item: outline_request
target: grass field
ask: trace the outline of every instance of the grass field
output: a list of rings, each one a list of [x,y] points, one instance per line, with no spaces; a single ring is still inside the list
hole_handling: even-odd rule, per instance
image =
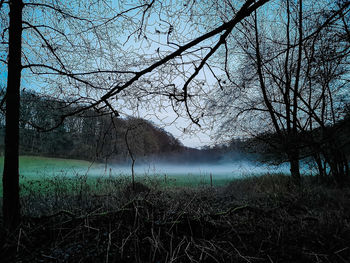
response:
[[[81,186],[83,184],[88,185],[84,187],[92,188],[97,192],[108,186],[105,185],[111,182],[111,177],[116,181],[127,183],[131,181],[130,171],[130,167],[126,166],[106,166],[100,163],[92,163],[87,161],[67,159],[32,156],[20,156],[20,174],[21,194],[27,194],[28,192],[57,190],[58,186],[66,191],[76,191],[77,185]],[[136,170],[136,180],[145,183],[150,182],[167,187],[187,187],[210,186],[221,186],[231,182],[233,178],[232,174],[222,173],[213,174],[204,171],[198,172],[187,172],[183,171],[179,172],[174,171],[170,174],[150,168],[144,167]],[[3,156],[0,159],[0,172],[2,175],[3,167]],[[0,196],[2,196],[2,179],[0,185]]]
[[[56,158],[43,157],[37,156],[20,156],[20,175],[28,178],[35,179],[43,177],[48,176],[63,174],[67,175],[72,174],[83,171],[82,169],[87,171],[91,164],[91,163],[87,161]],[[0,157],[0,171],[3,172],[3,164],[4,160],[3,157]]]
[[[263,175],[237,178],[233,175],[214,174],[213,187],[210,187],[210,174],[203,169],[201,173],[185,173],[179,164],[178,172],[170,175],[150,169],[137,175],[137,186],[133,191],[130,184],[131,178],[127,171],[120,173],[116,166],[106,167],[102,164],[92,164],[83,161],[23,156],[21,160],[21,207],[22,221],[20,227],[12,233],[8,233],[2,226],[2,217],[0,208],[0,262],[186,262],[347,262],[350,257],[350,201],[350,188],[347,184],[340,188],[319,184],[314,176],[304,176],[301,185],[295,185],[288,175],[267,173]],[[226,184],[222,187],[214,186]]]
[[[132,191],[130,187],[130,176],[71,176],[65,175],[44,176],[41,180],[29,179],[22,186],[21,206],[22,220],[21,226],[13,233],[8,234],[2,227],[0,213],[0,262],[159,262],[313,262],[349,262],[350,254],[350,201],[350,188],[345,185],[341,188],[318,184],[314,177],[304,177],[301,185],[297,186],[292,183],[290,176],[279,174],[268,174],[233,180],[223,187],[176,187],[178,181],[171,181],[169,177],[166,185],[164,177],[144,176],[137,177],[144,182]],[[51,160],[60,173],[60,167],[71,167],[71,162],[61,163]],[[200,177],[189,175],[186,183],[191,182],[201,183]],[[28,167],[42,167],[33,165],[33,160],[28,160]],[[77,162],[73,169],[77,169],[85,163]]]

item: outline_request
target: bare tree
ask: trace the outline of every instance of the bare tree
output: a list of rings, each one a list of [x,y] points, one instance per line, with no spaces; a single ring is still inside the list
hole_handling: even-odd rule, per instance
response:
[[[347,70],[340,70],[340,64],[344,64],[348,57],[346,47],[340,48],[338,40],[329,34],[329,28],[340,23],[345,15],[349,13],[349,3],[330,6],[326,3],[321,3],[317,10],[302,3],[307,1],[298,0],[271,4],[275,13],[274,19],[267,10],[255,12],[254,16],[239,28],[240,32],[235,37],[235,42],[240,44],[231,54],[227,50],[225,68],[227,85],[221,85],[220,99],[211,102],[218,111],[216,115],[223,116],[223,130],[227,132],[233,120],[240,122],[234,130],[239,133],[254,136],[263,133],[275,133],[270,143],[277,143],[281,154],[286,156],[282,159],[289,162],[292,176],[298,181],[300,180],[299,161],[305,154],[305,148],[315,144],[304,140],[302,135],[319,127],[335,124],[339,117],[336,113],[335,104],[339,109],[344,106],[339,97],[343,94],[347,87],[340,79],[347,74]],[[330,54],[321,57],[327,61],[327,68],[331,71],[325,72],[321,61],[317,61],[317,55],[329,49],[330,44],[338,50],[338,60],[334,60]],[[230,56],[237,56],[242,58],[241,66],[230,68]]]
[[[130,157],[131,161],[131,168],[132,186],[132,190],[135,191],[135,161],[136,163],[135,148],[140,148],[140,142],[136,143],[135,142],[135,138],[138,142],[137,137],[141,135],[140,134],[139,130],[142,129],[143,123],[137,120],[138,119],[133,119],[126,128],[125,135],[124,133],[124,138],[128,153]],[[130,140],[130,135],[133,139],[134,143],[132,144]]]

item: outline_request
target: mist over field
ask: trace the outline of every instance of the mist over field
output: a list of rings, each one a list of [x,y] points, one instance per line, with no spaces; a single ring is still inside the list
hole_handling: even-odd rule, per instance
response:
[[[256,162],[245,160],[238,160],[233,162],[211,163],[190,163],[184,164],[176,163],[154,162],[140,164],[135,166],[135,173],[139,175],[165,175],[163,174],[172,175],[207,175],[212,174],[213,176],[217,175],[235,178],[246,175],[259,175],[267,173],[289,173],[289,169],[288,165],[284,164],[278,166],[263,164]],[[131,174],[131,165],[113,165],[113,164],[108,167],[111,168],[112,174]]]
[[[290,175],[290,168],[288,163],[283,163],[279,165],[273,165],[252,160],[245,158],[240,159],[219,161],[215,162],[173,162],[156,160],[148,161],[144,160],[135,162],[134,171],[136,176],[153,178],[166,175],[173,178],[191,176],[194,178],[199,177],[209,178],[210,174],[215,179],[231,179],[249,176],[258,176],[266,174],[283,174]],[[20,161],[21,163],[20,175],[29,179],[33,179],[43,177],[55,177],[53,176],[67,177],[84,176],[105,178],[109,176],[115,177],[124,176],[131,176],[132,172],[131,169],[132,167],[130,162],[118,163],[110,162],[106,163],[64,159],[27,156],[22,156]],[[301,169],[304,174],[309,174],[314,171],[307,164],[301,163]]]
[[[191,181],[195,180],[196,181],[204,180],[208,183],[211,175],[213,180],[224,180],[229,181],[238,178],[243,178],[251,176],[260,176],[266,174],[283,174],[290,175],[290,168],[288,163],[277,165],[263,164],[258,162],[245,159],[240,159],[240,160],[211,163],[199,162],[201,163],[174,163],[157,161],[136,163],[134,167],[134,172],[136,177],[161,178],[167,177],[176,180],[187,178]],[[100,177],[104,178],[110,176],[115,177],[124,176],[131,177],[132,172],[130,163],[118,164],[109,163],[111,164],[96,164],[91,167],[75,168],[72,170],[65,170],[65,174],[68,176],[81,175],[87,175],[93,177]],[[303,165],[302,170],[305,174],[311,171],[308,166]]]

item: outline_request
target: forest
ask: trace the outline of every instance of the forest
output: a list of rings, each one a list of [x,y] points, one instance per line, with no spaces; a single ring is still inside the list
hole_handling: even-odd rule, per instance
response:
[[[20,154],[25,155],[35,155],[53,157],[77,159],[102,162],[107,160],[123,162],[129,158],[125,138],[125,134],[128,129],[130,130],[129,140],[134,154],[138,156],[144,156],[165,154],[182,150],[184,148],[180,142],[164,130],[143,119],[131,118],[127,119],[115,118],[113,119],[108,116],[99,114],[91,110],[80,115],[69,117],[57,128],[50,131],[35,129],[35,127],[46,127],[51,123],[55,123],[62,112],[56,109],[62,107],[62,103],[46,98],[40,97],[36,94],[27,92],[21,95],[22,105],[20,113]],[[2,138],[4,138],[4,126],[2,126]],[[1,119],[4,121],[4,114]],[[65,108],[69,111],[73,109]],[[3,150],[4,145],[0,148]]]
[[[346,0],[219,0],[198,1],[144,0],[71,0],[0,0],[0,168],[2,175],[0,195],[0,262],[350,262],[350,66],[350,2]],[[157,169],[157,165],[170,167],[172,171]]]

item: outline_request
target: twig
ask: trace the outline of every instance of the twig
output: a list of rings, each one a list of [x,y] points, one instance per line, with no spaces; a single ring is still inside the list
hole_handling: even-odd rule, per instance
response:
[[[18,239],[17,242],[17,251],[16,249],[17,253],[19,252],[20,242],[21,237],[22,233],[22,228],[20,228],[19,233]]]

